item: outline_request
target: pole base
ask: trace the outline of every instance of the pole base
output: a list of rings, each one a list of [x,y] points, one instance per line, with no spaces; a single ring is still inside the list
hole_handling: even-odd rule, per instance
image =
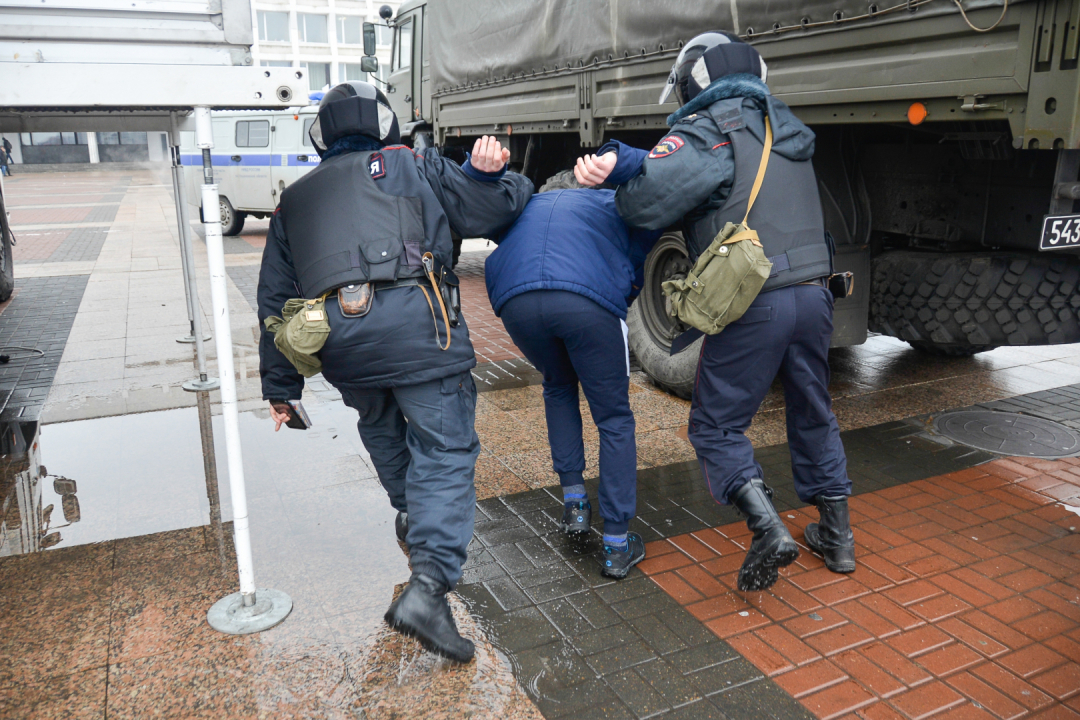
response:
[[[220,388],[220,382],[218,378],[208,378],[205,382],[198,379],[194,379],[186,381],[182,384],[182,388],[186,391],[191,392],[206,392]]]
[[[238,592],[229,595],[215,603],[207,612],[207,620],[211,627],[222,633],[237,635],[244,635],[264,631],[274,627],[284,621],[294,607],[291,598],[284,592],[271,589],[258,589],[255,594],[256,604],[251,607],[244,607],[242,594]]]
[[[189,335],[184,337],[175,339],[177,343],[186,344],[192,344],[196,342],[196,339],[194,335]],[[206,334],[203,338],[204,342],[211,340],[212,337],[211,334]]]

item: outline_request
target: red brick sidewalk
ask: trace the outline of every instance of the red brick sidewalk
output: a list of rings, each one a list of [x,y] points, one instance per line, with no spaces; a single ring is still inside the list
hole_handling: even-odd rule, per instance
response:
[[[806,549],[769,593],[742,593],[735,590],[736,575],[751,537],[742,522],[650,544],[641,569],[686,608],[823,720],[847,715],[872,720],[919,720],[933,716],[961,720],[1012,720],[1023,717],[1080,718],[1080,518],[1059,502],[1080,506],[1080,460],[1047,461],[1013,458],[852,498],[851,505],[860,568],[849,577],[825,570],[822,561]],[[815,507],[780,513],[799,542],[803,528],[818,517]]]

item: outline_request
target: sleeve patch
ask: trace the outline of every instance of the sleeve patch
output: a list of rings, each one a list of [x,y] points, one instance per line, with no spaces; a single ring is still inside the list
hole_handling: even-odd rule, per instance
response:
[[[683,139],[673,134],[662,139],[652,150],[647,157],[650,159],[656,159],[666,157],[673,154],[683,147],[684,143]]]
[[[369,156],[369,171],[372,178],[376,179],[384,177],[386,174],[385,162],[382,153],[376,152]]]

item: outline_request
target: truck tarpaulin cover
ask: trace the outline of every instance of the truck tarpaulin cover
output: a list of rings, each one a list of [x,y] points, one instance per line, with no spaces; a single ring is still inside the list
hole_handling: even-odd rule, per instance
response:
[[[798,25],[805,16],[812,22],[832,21],[838,11],[847,19],[866,14],[869,3],[864,0],[677,0],[436,0],[428,4],[430,47],[439,49],[430,56],[434,92],[519,74],[591,63],[595,57],[600,60],[655,51],[675,48],[679,43],[709,29],[733,30],[744,35],[750,27],[757,33],[768,33],[777,22],[784,26]],[[906,10],[870,20],[827,26],[820,31],[828,32],[872,22],[896,22],[912,17],[949,13],[960,14],[952,0],[931,0],[911,14]],[[1000,8],[1003,0],[964,0],[964,9]],[[905,4],[899,0],[878,0],[880,10]],[[800,30],[778,37],[795,39],[806,31]]]

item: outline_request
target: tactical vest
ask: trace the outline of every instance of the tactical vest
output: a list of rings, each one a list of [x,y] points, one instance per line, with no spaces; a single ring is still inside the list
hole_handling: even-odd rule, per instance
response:
[[[770,157],[764,182],[747,221],[748,226],[757,231],[766,255],[773,262],[773,270],[761,293],[829,275],[831,271],[831,253],[826,241],[824,223],[816,177],[811,161],[793,161],[773,151]],[[765,120],[760,110],[742,107],[742,98],[732,98],[710,107],[712,116],[735,117],[741,108],[744,123],[735,122],[739,128],[726,132],[734,149],[735,169],[734,184],[722,207],[695,221],[691,229],[691,252],[695,259],[728,222],[740,223],[744,216],[763,151],[763,144],[745,126],[751,123],[763,129]]]
[[[321,164],[286,190],[281,197],[281,207],[286,233],[304,298],[313,298],[342,285],[389,281],[424,275],[420,259],[431,243],[425,236],[421,195],[422,180],[413,163],[395,163],[394,169],[416,184],[416,191],[408,190],[406,196],[389,195],[378,187],[370,162],[374,160],[385,163],[387,159],[377,151],[361,151],[335,156]],[[377,170],[385,173],[387,168],[383,165]]]

